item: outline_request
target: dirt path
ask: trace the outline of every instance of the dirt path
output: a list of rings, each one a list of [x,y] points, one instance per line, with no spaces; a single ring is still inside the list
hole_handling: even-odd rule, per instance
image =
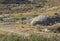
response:
[[[10,33],[11,35],[11,33],[21,35],[28,36],[30,34],[26,32],[22,32],[17,30],[12,29],[0,28],[0,33],[4,33],[2,34],[6,33]]]

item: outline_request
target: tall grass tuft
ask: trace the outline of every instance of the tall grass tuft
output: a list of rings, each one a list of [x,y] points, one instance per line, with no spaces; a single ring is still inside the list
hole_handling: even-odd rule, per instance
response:
[[[0,41],[60,41],[60,35],[59,34],[51,35],[52,36],[46,35],[46,37],[44,33],[43,35],[41,34],[32,34],[27,37],[19,35],[4,35],[0,34]]]

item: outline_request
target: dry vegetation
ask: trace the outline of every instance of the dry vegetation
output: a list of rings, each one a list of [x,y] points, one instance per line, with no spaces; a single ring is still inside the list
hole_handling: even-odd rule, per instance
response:
[[[30,25],[31,20],[29,20],[39,15],[44,14],[42,15],[46,14],[50,16],[50,17],[54,17],[56,12],[57,13],[60,15],[60,0],[47,0],[49,1],[45,4],[47,5],[44,5],[44,8],[42,8],[38,5],[40,4],[5,4],[7,5],[3,4],[0,4],[0,16],[10,16],[14,18],[14,20],[18,20],[21,22],[18,24],[12,24],[8,25],[10,24],[6,25],[7,24],[3,25],[5,24],[0,24],[0,34],[1,32],[0,37],[0,41],[60,41],[60,28],[60,23],[57,23],[51,26],[41,26],[41,25],[34,26]],[[45,31],[46,32],[42,32],[42,29],[46,29],[44,28],[46,27],[47,31],[47,32]],[[59,32],[59,33],[51,33],[53,32]],[[26,19],[28,16],[29,18],[26,20]],[[48,32],[49,31],[48,30],[52,31],[52,32]],[[48,3],[50,4],[47,4]],[[27,16],[27,17],[26,18],[26,16]],[[18,34],[19,34],[19,35],[18,36]],[[27,37],[26,38],[26,36],[27,36]]]

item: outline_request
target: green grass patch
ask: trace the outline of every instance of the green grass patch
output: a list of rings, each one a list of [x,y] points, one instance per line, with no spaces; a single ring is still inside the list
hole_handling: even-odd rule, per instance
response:
[[[44,35],[36,34],[31,34],[31,35],[27,37],[23,36],[19,35],[21,36],[17,35],[4,35],[0,34],[0,41],[60,41],[60,35],[56,34],[56,35],[49,36],[47,35],[46,37],[44,33]]]

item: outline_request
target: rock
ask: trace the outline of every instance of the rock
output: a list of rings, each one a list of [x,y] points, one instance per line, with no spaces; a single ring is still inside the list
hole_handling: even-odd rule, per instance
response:
[[[47,25],[54,24],[54,22],[52,18],[51,18],[47,15],[41,15],[39,16],[38,16],[32,19],[31,24],[32,25]]]
[[[47,28],[40,30],[43,32],[52,32],[52,31],[47,29]]]

